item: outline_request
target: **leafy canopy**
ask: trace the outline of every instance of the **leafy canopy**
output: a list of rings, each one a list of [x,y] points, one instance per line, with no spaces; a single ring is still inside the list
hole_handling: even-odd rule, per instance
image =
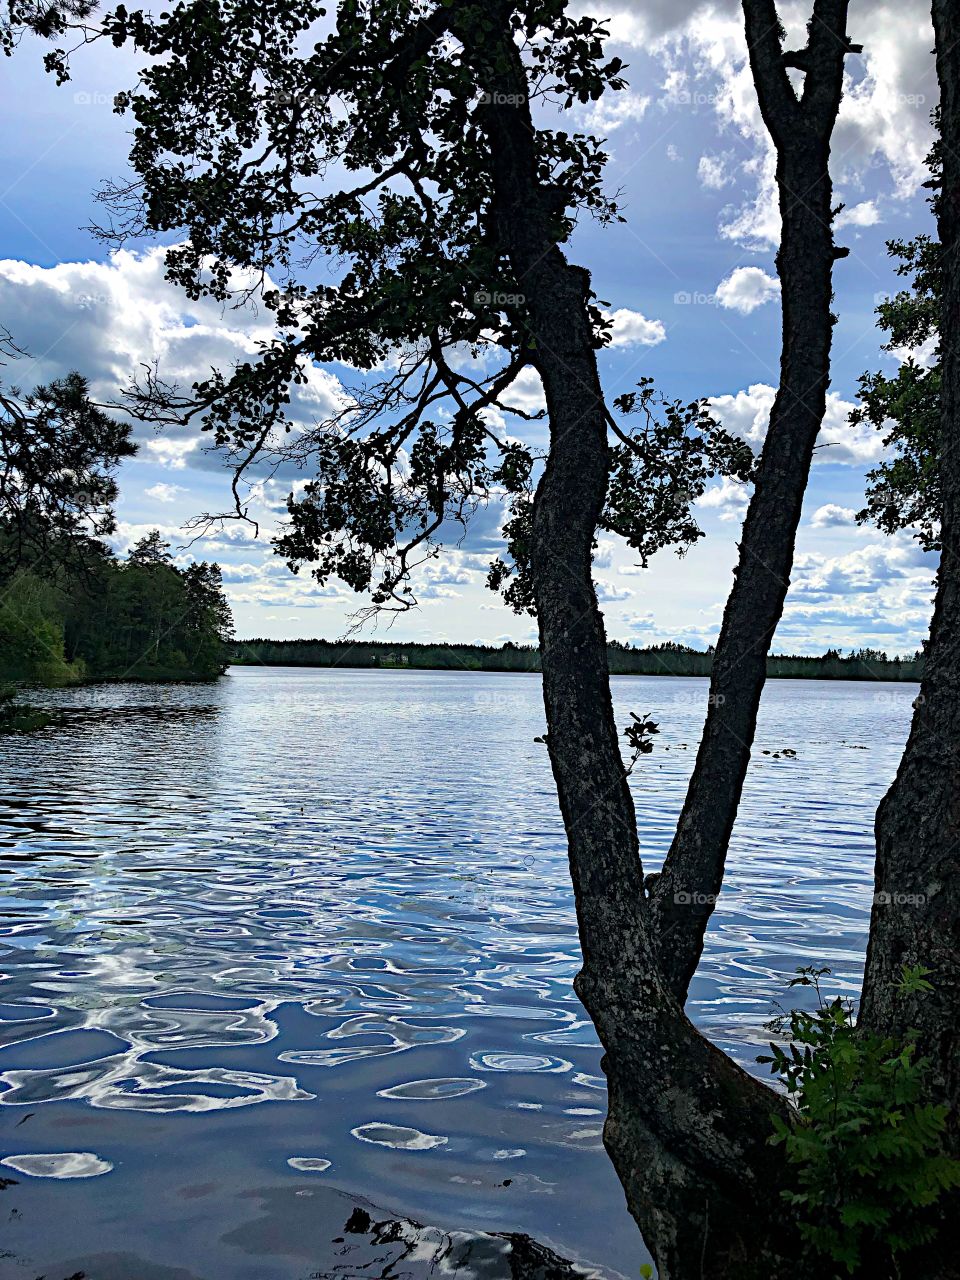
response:
[[[529,331],[524,280],[514,278],[491,211],[493,146],[483,126],[495,69],[482,53],[493,33],[509,32],[523,55],[539,175],[538,214],[546,213],[556,243],[564,244],[582,215],[608,222],[621,216],[604,187],[602,140],[555,126],[556,111],[623,88],[623,64],[604,55],[605,28],[594,19],[568,13],[566,0],[388,0],[342,0],[329,10],[314,0],[293,7],[278,0],[193,0],[157,14],[117,6],[97,24],[64,21],[64,30],[134,48],[148,59],[136,87],[117,97],[117,110],[133,118],[132,180],[104,189],[105,237],[115,243],[144,234],[172,237],[167,273],[192,299],[208,296],[232,305],[254,298],[272,314],[277,334],[252,358],[186,389],[168,384],[150,369],[131,396],[132,411],[155,422],[198,422],[235,466],[233,516],[248,515],[248,476],[292,465],[308,474],[288,499],[288,526],[276,546],[295,570],[306,565],[321,584],[334,574],[384,608],[404,609],[414,602],[410,573],[445,541],[457,540],[477,506],[493,499],[508,503],[507,556],[494,565],[490,580],[519,610],[532,607],[525,572],[529,501],[546,457],[543,415],[519,394],[518,380],[536,366],[537,352]],[[644,556],[664,545],[684,547],[701,535],[690,510],[706,478],[721,471],[749,477],[754,459],[698,406],[663,404],[645,387],[639,431],[610,417],[613,481],[604,522]],[[347,398],[328,418],[304,429],[294,402],[316,363],[337,363],[350,384]],[[596,346],[610,341],[610,320],[603,303],[587,290]],[[60,78],[70,75],[68,43],[47,58]]]
[[[883,350],[899,355],[901,362],[892,377],[880,372],[863,374],[859,381],[859,403],[850,420],[855,424],[869,422],[884,432],[884,443],[894,455],[869,472],[865,507],[856,517],[861,524],[871,520],[887,533],[910,528],[926,549],[939,550],[941,501],[939,466],[941,442],[939,333],[942,277],[941,250],[938,240],[923,234],[910,241],[896,240],[888,242],[888,252],[898,261],[897,274],[910,280],[910,286],[878,306],[879,326],[888,335]],[[940,185],[939,142],[929,156],[934,194]],[[929,361],[916,358],[920,348],[931,347]]]

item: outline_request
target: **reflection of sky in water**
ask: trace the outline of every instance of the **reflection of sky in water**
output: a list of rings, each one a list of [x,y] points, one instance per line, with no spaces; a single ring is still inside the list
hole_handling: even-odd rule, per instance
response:
[[[570,987],[579,953],[561,829],[544,749],[532,740],[544,728],[536,678],[446,673],[241,671],[214,686],[102,687],[44,695],[66,709],[65,723],[38,736],[1,739],[0,860],[4,896],[0,925],[0,1102],[17,1109],[55,1102],[115,1113],[212,1116],[264,1102],[312,1105],[278,1130],[276,1108],[254,1108],[243,1132],[253,1151],[269,1131],[290,1132],[290,1145],[269,1167],[330,1173],[453,1214],[495,1212],[455,1189],[489,1181],[504,1164],[529,1172],[508,1224],[591,1250],[573,1203],[597,1197],[597,1241],[633,1230],[615,1194],[599,1139],[603,1084],[595,1035]],[[771,1008],[797,964],[830,962],[846,992],[856,990],[869,912],[872,811],[895,769],[915,689],[775,681],[766,693],[756,756],[731,854],[729,874],[691,997],[692,1014],[722,1046],[750,1066]],[[667,846],[693,757],[706,689],[698,680],[615,680],[618,716],[649,711],[664,731],[634,777],[645,858],[653,868]],[[3,1129],[4,1155],[39,1160],[28,1134]],[[545,1221],[535,1203],[547,1185],[554,1205]],[[797,760],[760,754],[796,748]]]
[[[404,1150],[427,1150],[446,1145],[448,1140],[445,1136],[426,1134],[416,1129],[397,1125],[375,1123],[359,1126],[352,1130],[353,1136],[362,1141],[381,1146]]]
[[[0,1161],[2,1165],[28,1176],[61,1179],[97,1177],[110,1171],[113,1166],[92,1153],[82,1152],[65,1153],[21,1154],[17,1156],[9,1156]]]

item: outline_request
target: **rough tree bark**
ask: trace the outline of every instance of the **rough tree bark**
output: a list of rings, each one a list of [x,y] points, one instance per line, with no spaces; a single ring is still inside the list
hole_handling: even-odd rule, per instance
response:
[[[934,1090],[952,1110],[951,1139],[954,1152],[960,1155],[960,344],[960,58],[960,0],[934,0],[933,11],[940,90],[943,169],[937,211],[942,257],[941,379],[942,449],[940,461],[942,502],[942,550],[935,607],[923,678],[906,749],[894,783],[879,807],[876,823],[877,853],[875,891],[860,1021],[865,1028],[902,1038],[911,1027],[919,1032],[919,1050],[931,1058]],[[898,988],[902,965],[928,967],[933,993],[908,993]]]
[[[848,0],[815,0],[806,49],[786,53],[774,0],[742,0],[750,60],[764,121],[776,148],[782,239],[777,259],[783,307],[783,339],[780,382],[741,539],[739,559],[714,658],[705,728],[675,836],[660,875],[650,879],[650,898],[663,974],[682,1003],[702,952],[705,931],[722,884],[725,859],[750,758],[769,650],[783,609],[793,563],[796,535],[815,445],[825,412],[833,321],[831,310],[833,262],[845,252],[834,247],[830,145],[841,97],[844,57],[855,50],[846,34]],[[791,66],[806,73],[799,97],[787,73]]]
[[[465,14],[454,26],[488,93],[483,125],[490,148],[496,227],[524,296],[538,370],[545,386],[550,426],[550,454],[535,498],[531,559],[538,611],[549,753],[567,833],[583,957],[576,986],[604,1045],[610,1107],[603,1137],[663,1280],[711,1275],[772,1278],[788,1270],[795,1243],[783,1225],[779,1189],[785,1185],[781,1154],[768,1145],[774,1114],[785,1114],[784,1100],[748,1075],[696,1031],[660,975],[643,881],[634,808],[622,760],[610,694],[605,632],[592,581],[591,552],[608,482],[607,422],[587,307],[589,276],[567,261],[552,232],[549,194],[539,185],[525,70],[506,23],[491,23],[488,7],[482,27]]]

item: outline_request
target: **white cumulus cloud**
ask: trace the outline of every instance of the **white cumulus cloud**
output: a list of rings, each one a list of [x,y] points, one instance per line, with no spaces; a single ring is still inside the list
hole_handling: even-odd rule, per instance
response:
[[[730,170],[730,155],[726,153],[722,155],[702,155],[698,163],[698,177],[703,187],[713,190],[720,190],[736,181],[734,175]]]
[[[178,440],[166,438],[146,440],[144,447],[149,460],[172,470],[182,470],[186,467],[189,456],[198,448],[200,441],[198,437]]]
[[[602,579],[597,579],[595,584],[598,601],[602,603],[610,603],[630,599],[634,593],[627,588],[618,586]]]
[[[749,501],[750,493],[749,486],[730,477],[723,477],[720,483],[710,486],[697,502],[698,507],[717,511],[720,520],[725,521],[739,520],[743,518]]]
[[[874,200],[867,200],[850,207],[844,208],[835,219],[834,226],[838,231],[848,226],[859,227],[867,227],[875,225],[880,222],[881,218],[880,212]]]
[[[759,267],[749,266],[735,268],[716,288],[716,299],[723,308],[735,310],[741,314],[749,314],[778,296],[780,292],[780,284],[778,279],[768,274]]]
[[[861,466],[879,461],[884,452],[881,433],[868,424],[851,425],[849,419],[854,405],[833,391],[827,394],[826,411],[815,457],[817,463],[843,463]],[[777,393],[774,387],[764,383],[758,383],[736,393],[712,397],[709,401],[711,408],[727,429],[742,437],[757,451],[762,445],[769,423],[769,416]]]
[[[627,123],[640,121],[646,113],[652,102],[651,97],[626,89],[615,93],[606,94],[585,113],[585,123],[589,131],[609,134]]]
[[[666,330],[661,320],[649,320],[639,312],[624,307],[607,314],[612,323],[612,337],[610,345],[617,348],[657,345],[666,339]]]
[[[820,528],[842,527],[854,525],[856,513],[853,509],[833,503],[829,503],[821,506],[812,514],[810,522],[813,527]]]
[[[755,247],[777,242],[780,228],[772,146],[763,124],[749,67],[740,6],[735,0],[620,0],[607,21],[611,34],[610,49],[625,45],[661,57],[665,68],[666,106],[672,109],[696,108],[712,111],[721,136],[736,138],[744,155],[736,169],[742,202],[723,215],[721,230],[726,237]],[[864,0],[851,7],[849,27],[852,41],[864,44],[863,53],[846,59],[844,93],[833,141],[831,164],[836,181],[857,190],[872,169],[885,171],[893,198],[911,197],[926,177],[925,158],[932,140],[929,115],[938,98],[932,50],[933,40],[929,6],[913,0]],[[788,47],[802,47],[812,0],[785,0],[777,9],[788,32]],[[708,180],[716,172],[707,165]],[[872,216],[864,209],[858,216]]]
[[[170,503],[174,502],[179,494],[186,491],[180,486],[162,482],[158,483],[143,490],[147,496],[159,502],[166,503]]]
[[[257,358],[260,343],[273,339],[272,313],[261,305],[227,310],[210,298],[193,301],[164,277],[165,249],[155,248],[139,253],[120,249],[104,261],[63,262],[48,268],[13,259],[0,260],[0,314],[7,329],[31,356],[18,362],[16,379],[25,384],[45,382],[77,369],[87,377],[98,400],[114,401],[138,374],[155,360],[163,380],[186,387],[209,376],[212,367],[228,373],[236,362]],[[306,424],[330,414],[342,403],[342,386],[331,373],[313,366],[307,370],[305,383],[293,389],[292,417]],[[176,470],[188,464],[197,446],[197,432],[192,428],[145,444],[153,459]]]

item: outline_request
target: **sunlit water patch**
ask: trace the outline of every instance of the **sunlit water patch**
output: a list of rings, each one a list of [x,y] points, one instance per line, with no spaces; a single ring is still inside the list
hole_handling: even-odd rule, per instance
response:
[[[30,1177],[64,1179],[97,1177],[110,1172],[113,1166],[92,1153],[84,1152],[24,1154],[2,1158],[0,1164]]]
[[[571,988],[579,956],[563,836],[544,747],[539,680],[522,675],[238,669],[214,686],[103,686],[44,695],[65,714],[37,736],[0,739],[0,877],[0,1158],[20,1175],[25,1255],[42,1232],[96,1252],[129,1250],[131,1234],[155,1265],[185,1269],[202,1280],[294,1280],[309,1271],[312,1243],[290,1256],[291,1227],[258,1226],[257,1205],[338,1188],[447,1229],[525,1232],[612,1275],[634,1275],[645,1256],[601,1144],[604,1085],[596,1036]],[[751,1068],[773,1006],[797,964],[832,964],[840,990],[857,993],[871,896],[873,810],[895,771],[916,688],[788,681],[769,684],[727,876],[689,1008],[715,1041]],[[632,777],[646,865],[654,870],[669,843],[706,705],[704,680],[615,679],[617,716],[648,712],[662,724],[657,746]]]
[[[355,1128],[351,1131],[354,1137],[364,1142],[395,1149],[409,1151],[428,1151],[446,1145],[449,1140],[446,1136],[425,1133],[413,1128],[388,1124],[366,1124]]]
[[[290,1167],[301,1172],[323,1173],[331,1167],[331,1161],[321,1157],[289,1157],[287,1163]]]
[[[393,1099],[422,1100],[442,1100],[456,1097],[460,1097],[485,1087],[483,1080],[461,1079],[454,1078],[414,1081],[409,1082],[378,1091],[378,1096]]]

